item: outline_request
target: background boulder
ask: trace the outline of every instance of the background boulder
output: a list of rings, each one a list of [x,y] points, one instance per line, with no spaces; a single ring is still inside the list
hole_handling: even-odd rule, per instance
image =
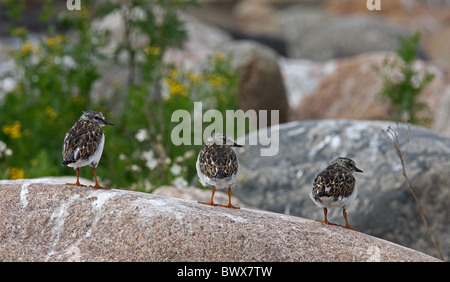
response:
[[[402,176],[401,165],[391,142],[382,136],[381,131],[389,127],[396,128],[396,124],[391,122],[373,121],[323,120],[317,121],[292,122],[279,126],[279,153],[272,157],[260,157],[260,146],[247,146],[239,152],[238,156],[242,170],[233,194],[246,204],[266,210],[314,219],[323,219],[323,211],[310,200],[309,196],[315,176],[338,156],[351,157],[364,172],[355,175],[356,184],[359,188],[359,194],[348,211],[350,225],[363,232],[419,250],[433,255],[437,255],[423,225],[415,202]],[[450,256],[450,238],[446,235],[450,233],[449,205],[450,197],[448,171],[450,171],[450,139],[423,128],[411,126],[410,141],[407,145],[407,125],[400,125],[400,145],[403,151],[408,150],[404,156],[407,173],[420,200],[429,225],[444,255]],[[342,210],[334,209],[329,213],[329,221],[344,224]],[[238,144],[249,144],[244,140],[238,140]]]
[[[379,93],[383,87],[383,81],[377,70],[381,70],[385,59],[391,61],[400,60],[395,53],[376,52],[378,53],[367,53],[349,58],[330,61],[334,63],[331,71],[327,72],[327,64],[319,65],[309,65],[310,68],[317,67],[322,70],[316,77],[315,87],[307,94],[302,93],[301,89],[305,89],[308,85],[304,83],[296,88],[291,88],[296,92],[289,94],[292,100],[298,101],[296,105],[291,103],[293,109],[292,113],[293,119],[353,119],[364,120],[389,119],[394,107],[387,99],[383,99]],[[448,121],[448,113],[450,97],[450,74],[447,68],[439,66],[431,62],[417,60],[413,67],[421,78],[427,74],[433,74],[434,78],[430,84],[425,87],[418,100],[427,106],[417,114],[420,119],[430,120],[430,126],[435,130],[446,136],[450,137],[450,125]],[[293,75],[284,76],[290,81],[302,77]],[[283,67],[283,73],[292,69],[298,69],[302,66],[288,68]],[[391,73],[392,77],[401,76],[397,69]]]
[[[306,9],[301,5],[295,8],[295,6],[280,12],[280,16],[283,26],[284,36],[286,41],[288,56],[295,58],[302,58],[314,60],[327,60],[335,58],[348,57],[360,54],[365,52],[384,51],[395,51],[399,46],[398,41],[398,37],[407,33],[399,27],[386,21],[383,18],[371,15],[349,15],[346,17],[335,17],[319,9]]]
[[[287,122],[289,107],[286,91],[278,63],[278,56],[275,51],[259,43],[250,41],[243,40],[225,43],[222,50],[226,54],[231,55],[232,63],[239,73],[240,81],[240,95],[238,103],[240,108],[245,111],[252,109],[257,111],[262,110],[268,110],[268,120],[271,121],[270,110],[279,110],[279,123]]]

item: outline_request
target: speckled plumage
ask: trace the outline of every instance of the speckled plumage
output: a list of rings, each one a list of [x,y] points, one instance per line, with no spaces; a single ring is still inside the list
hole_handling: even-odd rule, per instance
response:
[[[334,162],[317,175],[314,181],[312,191],[310,194],[312,201],[318,206],[324,209],[325,220],[320,222],[330,224],[327,220],[327,208],[343,208],[343,212],[346,223],[345,227],[351,229],[347,220],[346,210],[357,196],[357,189],[355,185],[355,179],[352,173],[355,172],[363,172],[358,168],[357,168],[354,161],[348,158],[337,158]]]
[[[320,202],[322,197],[332,197],[334,201],[340,200],[343,198],[347,198],[353,193],[355,186],[355,179],[350,171],[340,166],[335,164],[336,165],[330,165],[324,170],[318,174],[314,181],[313,186],[313,191],[312,191],[315,200]]]
[[[79,168],[85,166],[89,165],[93,167],[93,171],[96,182],[95,188],[103,188],[98,183],[96,173],[96,168],[101,158],[105,140],[105,136],[101,127],[105,125],[112,125],[112,123],[106,121],[102,113],[94,111],[85,111],[78,121],[74,125],[66,134],[64,140],[62,153],[63,159],[62,165],[72,167],[77,170],[77,183],[68,185],[84,186],[79,183]]]
[[[63,151],[63,165],[70,166],[79,167],[87,165],[92,165],[90,166],[95,167],[99,164],[95,162],[89,162],[89,157],[93,156],[97,150],[104,135],[104,133],[100,126],[90,121],[83,120],[79,120],[67,133],[64,140]]]
[[[236,155],[234,151],[227,145],[210,144],[212,145],[204,145],[199,154],[199,162],[200,172],[212,180],[218,181],[229,178],[237,174],[238,170],[238,163]],[[223,187],[215,187],[218,188],[225,188]]]
[[[199,153],[196,165],[198,177],[203,186],[212,186],[212,195],[210,203],[201,203],[210,205],[214,205],[213,198],[216,188],[224,188],[228,187],[229,203],[226,207],[237,208],[231,205],[231,188],[235,183],[239,168],[239,165],[237,157],[235,153],[231,147],[241,147],[240,145],[236,144],[234,140],[220,133],[217,133],[206,141]]]

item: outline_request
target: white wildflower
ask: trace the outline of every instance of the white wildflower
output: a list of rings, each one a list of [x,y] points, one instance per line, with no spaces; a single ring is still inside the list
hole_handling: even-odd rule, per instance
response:
[[[12,78],[8,77],[0,81],[0,89],[4,90],[0,92],[10,92],[14,90],[16,88],[17,84],[16,80],[15,80]],[[2,98],[1,96],[0,98]]]
[[[140,142],[142,142],[149,139],[148,131],[145,129],[141,129],[137,132],[139,133],[136,133],[135,138]]]
[[[69,56],[65,55],[62,57],[62,61],[63,65],[67,67],[68,68],[75,68],[77,65],[73,58]]]
[[[147,179],[145,179],[144,184],[144,190],[145,192],[149,192],[154,188],[150,181]]]
[[[0,140],[0,152],[1,152],[5,151],[7,147],[5,143],[4,142]]]
[[[157,167],[158,164],[156,159],[154,158],[154,154],[152,150],[148,150],[150,151],[143,152],[143,157],[146,161],[146,167],[147,167],[151,170]]]
[[[142,168],[141,170],[141,167],[135,164],[132,164],[130,169],[132,170],[130,171],[137,172],[141,172]]]
[[[170,171],[173,175],[179,175],[181,173],[182,167],[175,163],[171,166]]]
[[[180,177],[176,177],[172,182],[173,185],[177,188],[186,188],[188,184],[186,180],[183,177],[179,176]]]
[[[13,152],[12,151],[11,149],[7,148],[6,143],[4,143],[4,142],[0,140],[0,158],[2,158],[4,153],[6,157],[7,157],[11,156]]]

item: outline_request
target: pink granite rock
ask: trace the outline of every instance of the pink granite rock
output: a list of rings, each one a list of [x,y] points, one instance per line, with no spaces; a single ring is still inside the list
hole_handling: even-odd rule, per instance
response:
[[[243,208],[239,210],[201,205],[194,201],[121,190],[96,190],[86,187],[76,187],[53,183],[46,183],[46,179],[34,180],[0,181],[0,261],[439,261],[434,257],[364,234],[333,226],[327,226],[309,219]]]

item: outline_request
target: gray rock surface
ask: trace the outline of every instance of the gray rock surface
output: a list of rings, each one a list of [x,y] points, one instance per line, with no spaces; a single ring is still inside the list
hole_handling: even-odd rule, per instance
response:
[[[0,261],[273,261],[437,261],[434,257],[364,234],[333,226],[326,226],[314,221],[292,216],[247,209],[238,210],[201,205],[194,201],[121,190],[96,190],[85,187],[74,187],[51,183],[48,179],[32,180],[0,181]]]
[[[323,219],[323,211],[310,200],[309,196],[315,176],[338,156],[351,157],[364,172],[355,175],[357,186],[359,190],[358,196],[348,211],[349,222],[351,226],[363,232],[436,256],[437,253],[428,236],[421,220],[417,206],[408,188],[402,175],[400,162],[391,143],[381,135],[381,131],[389,126],[396,129],[396,124],[391,122],[373,121],[323,120],[322,121],[292,122],[279,126],[280,145],[278,154],[272,157],[260,157],[260,146],[247,146],[239,152],[238,156],[242,170],[233,194],[246,204],[266,210],[314,219]],[[420,200],[429,225],[445,257],[450,257],[450,205],[449,176],[450,166],[450,139],[423,128],[412,126],[409,146],[405,159],[407,173],[415,191]],[[329,213],[329,221],[344,224],[341,209],[332,209]],[[406,125],[400,125],[400,144],[402,149],[406,150]],[[244,140],[238,140],[238,144],[250,144]]]
[[[306,9],[300,5],[298,7],[294,6],[280,12],[280,19],[282,23],[286,41],[288,54],[290,57],[316,60],[326,60],[334,58],[348,57],[366,52],[381,51],[395,51],[398,47],[398,36],[407,34],[402,29],[380,17],[365,15],[351,15],[344,17],[335,17],[319,9]]]

